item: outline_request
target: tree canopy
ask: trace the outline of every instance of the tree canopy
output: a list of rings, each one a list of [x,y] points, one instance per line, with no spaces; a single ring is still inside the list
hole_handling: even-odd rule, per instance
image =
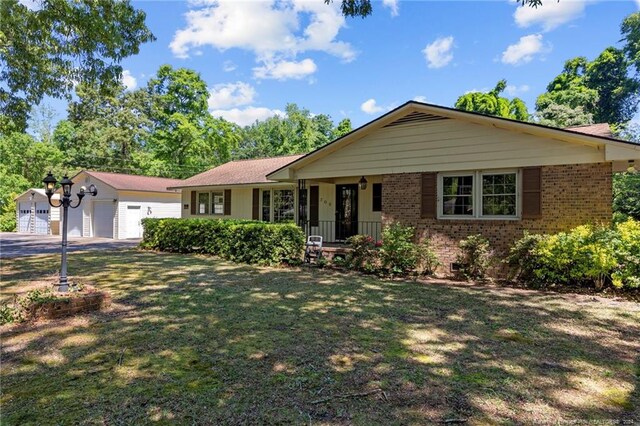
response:
[[[496,116],[524,121],[529,120],[529,114],[525,103],[520,99],[516,97],[510,100],[499,95],[506,89],[507,81],[503,79],[496,84],[495,88],[488,92],[480,92],[478,91],[466,93],[458,98],[455,104],[455,108],[462,110],[475,112],[483,114]]]
[[[155,39],[146,25],[144,12],[134,9],[129,0],[36,0],[31,8],[16,0],[2,0],[0,4],[0,79],[6,87],[0,87],[0,131],[6,133],[12,131],[25,131],[31,107],[40,103],[45,96],[69,99],[75,85],[79,83],[87,83],[97,86],[102,93],[120,82],[122,68],[118,65],[124,58],[138,53],[141,44]]]
[[[536,117],[540,123],[560,127],[598,122],[605,122],[616,125],[626,123],[637,113],[640,100],[640,73],[638,73],[640,40],[640,12],[627,16],[621,25],[622,41],[625,43],[622,48],[608,47],[592,61],[584,57],[577,57],[566,61],[563,71],[550,82],[545,93],[541,94],[536,101]],[[636,67],[636,77],[632,76],[630,70]]]
[[[346,17],[360,17],[364,18],[372,14],[373,8],[370,0],[342,0],[340,5],[342,14]],[[523,6],[528,6],[536,8],[544,3],[542,0],[517,0]],[[326,5],[327,4],[333,3],[333,0],[325,0]]]

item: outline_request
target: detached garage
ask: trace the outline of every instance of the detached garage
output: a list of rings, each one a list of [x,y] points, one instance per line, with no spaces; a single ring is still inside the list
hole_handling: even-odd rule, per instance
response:
[[[82,171],[71,179],[74,183],[72,200],[72,204],[77,203],[76,193],[81,186],[95,185],[97,189],[97,197],[86,196],[79,208],[69,209],[68,228],[68,235],[75,237],[98,237],[119,239],[136,238],[142,238],[142,229],[141,220],[145,218],[181,217],[181,193],[176,190],[168,190],[167,187],[177,185],[181,180],[153,177],[102,172]]]
[[[33,188],[26,191],[15,198],[16,204],[17,226],[17,231],[21,233],[28,233],[46,235],[59,233],[60,215],[60,209],[51,207],[45,194],[44,189],[37,188]],[[59,194],[54,194],[53,198],[56,205],[59,199]]]

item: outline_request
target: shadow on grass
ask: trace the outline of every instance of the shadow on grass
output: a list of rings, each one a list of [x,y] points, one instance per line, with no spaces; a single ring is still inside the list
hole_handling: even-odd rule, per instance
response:
[[[115,307],[111,311],[73,319],[8,328],[3,331],[3,417],[7,424],[44,423],[161,423],[236,424],[240,423],[421,424],[446,420],[468,420],[471,424],[498,421],[510,423],[552,423],[575,420],[633,420],[639,416],[638,365],[640,308],[631,302],[597,302],[588,297],[463,285],[458,286],[391,281],[324,271],[256,268],[195,256],[124,251],[75,253],[70,258],[70,274],[80,274],[112,293]],[[15,291],[17,282],[49,273],[56,257],[18,259],[3,267],[2,293]]]

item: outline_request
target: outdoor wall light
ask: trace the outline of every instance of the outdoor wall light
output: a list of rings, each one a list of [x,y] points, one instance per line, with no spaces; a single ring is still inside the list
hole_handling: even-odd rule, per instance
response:
[[[359,181],[359,187],[361,190],[365,190],[367,187],[367,183],[368,183],[365,177],[363,175]]]
[[[86,194],[97,195],[97,188],[92,183],[87,190],[83,185],[77,194],[78,198],[76,205],[71,205],[71,190],[73,183],[66,174],[60,182],[62,188],[63,196],[57,205],[52,202],[52,197],[55,192],[57,181],[50,171],[43,181],[45,188],[45,192],[47,196],[49,204],[53,207],[62,207],[63,209],[62,250],[60,275],[58,289],[59,292],[68,292],[67,263],[67,233],[68,211],[69,207],[74,208],[79,207],[83,199]]]

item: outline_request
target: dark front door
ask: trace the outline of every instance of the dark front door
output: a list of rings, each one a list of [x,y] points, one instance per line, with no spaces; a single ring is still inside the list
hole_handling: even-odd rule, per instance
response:
[[[340,241],[345,240],[349,237],[358,233],[358,214],[357,210],[358,202],[358,184],[349,184],[347,185],[336,185],[336,240]]]

